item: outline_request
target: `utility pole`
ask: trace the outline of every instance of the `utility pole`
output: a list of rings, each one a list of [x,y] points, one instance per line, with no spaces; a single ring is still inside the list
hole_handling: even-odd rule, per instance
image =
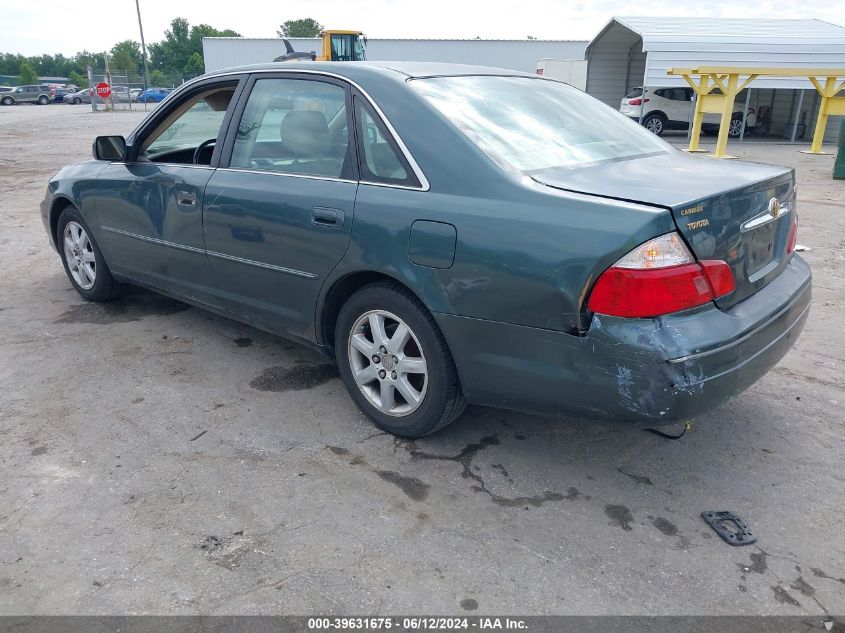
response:
[[[108,53],[104,53],[104,63],[105,67],[104,71],[105,75],[105,82],[111,87],[112,81],[110,71]],[[114,111],[114,94],[113,90],[105,101],[106,103],[106,110]]]
[[[91,97],[91,106],[92,112],[96,112],[96,104],[94,96],[93,70],[91,64],[87,64],[86,68],[88,80],[88,86],[89,94]]]
[[[144,71],[144,76],[143,85],[145,91],[148,87],[148,78],[149,74],[145,41],[140,11],[139,0],[135,0],[138,19],[142,51],[142,56]]]

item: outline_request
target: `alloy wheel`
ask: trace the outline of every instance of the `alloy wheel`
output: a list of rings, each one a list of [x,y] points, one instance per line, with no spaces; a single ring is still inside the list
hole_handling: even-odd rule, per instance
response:
[[[653,117],[646,122],[646,128],[651,132],[657,135],[660,135],[663,129],[663,125],[662,120],[658,117]]]
[[[74,280],[82,289],[87,290],[92,288],[96,280],[96,260],[92,244],[84,228],[78,222],[71,221],[65,226],[63,240],[65,259],[70,273]]]
[[[348,342],[348,355],[353,377],[358,387],[367,400],[382,413],[396,417],[408,416],[421,405],[425,397],[428,381],[427,364],[417,337],[404,321],[394,314],[381,310],[371,310],[360,316],[351,330]]]
[[[742,119],[731,119],[729,127],[729,136],[736,137],[740,136],[742,127]]]

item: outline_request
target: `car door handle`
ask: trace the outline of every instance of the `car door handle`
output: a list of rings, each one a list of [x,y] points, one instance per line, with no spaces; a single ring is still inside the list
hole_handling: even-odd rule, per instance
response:
[[[321,207],[316,207],[312,209],[312,223],[317,225],[328,226],[342,226],[344,221],[344,212],[338,209]]]
[[[197,199],[196,193],[192,192],[182,191],[178,191],[176,196],[177,198],[177,203],[184,206],[195,206]]]

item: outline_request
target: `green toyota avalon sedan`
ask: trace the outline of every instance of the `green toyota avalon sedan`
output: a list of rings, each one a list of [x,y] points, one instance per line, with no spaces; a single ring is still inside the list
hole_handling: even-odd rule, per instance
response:
[[[401,436],[418,437],[448,425],[468,403],[650,426],[686,420],[712,409],[751,386],[787,352],[804,327],[811,300],[811,272],[794,251],[797,235],[794,172],[778,166],[702,159],[678,151],[611,108],[564,83],[506,70],[446,64],[303,62],[240,67],[205,75],[178,88],[127,137],[97,137],[92,160],[63,168],[50,182],[41,209],[44,225],[74,288],[88,301],[116,300],[127,284],[139,285],[318,348],[336,361],[351,398],[379,427]]]

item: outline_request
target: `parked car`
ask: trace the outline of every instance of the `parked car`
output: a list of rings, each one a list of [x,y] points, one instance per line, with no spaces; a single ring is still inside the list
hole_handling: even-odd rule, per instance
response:
[[[54,99],[54,91],[48,85],[26,85],[16,87],[12,90],[3,94],[0,98],[0,104],[5,105],[12,105],[24,103],[29,103],[43,105],[49,104]]]
[[[96,138],[93,160],[65,168],[50,180],[41,208],[44,226],[76,292],[89,301],[113,300],[132,283],[300,341],[335,359],[352,401],[381,428],[415,438],[448,425],[469,403],[651,426],[687,420],[716,407],[753,384],[787,352],[803,328],[810,307],[811,269],[794,251],[797,234],[794,172],[788,168],[736,161],[713,161],[685,154],[584,93],[560,82],[502,69],[431,63],[350,64],[290,63],[242,67],[216,72],[184,84],[125,138],[117,135]]]
[[[147,103],[160,102],[172,91],[164,88],[148,88],[140,93],[137,98],[137,102]]]
[[[655,134],[662,135],[667,129],[688,130],[693,112],[693,89],[681,87],[646,89],[644,94],[642,86],[633,90],[622,99],[619,111],[638,122],[643,111],[642,125]],[[733,113],[729,129],[729,137],[740,137],[742,130],[742,109],[745,99],[744,90],[735,99],[735,107],[740,108]],[[720,126],[720,114],[704,113],[702,125],[702,132],[717,133]],[[755,109],[749,108],[746,118],[746,131],[753,129],[756,123]],[[718,95],[718,89],[713,93]]]
[[[64,102],[64,97],[77,91],[77,87],[69,87],[61,88],[62,87],[53,89],[54,96],[53,97],[53,102],[60,103]]]
[[[125,86],[112,86],[112,99],[116,102],[129,102],[132,100],[131,93],[129,88]]]
[[[138,97],[143,91],[143,89],[139,88],[131,88],[129,89],[130,95],[130,100],[132,101],[136,101],[137,103]]]
[[[65,103],[77,105],[76,104],[86,103],[90,104],[92,99],[93,89],[85,88],[65,95],[63,99]]]

